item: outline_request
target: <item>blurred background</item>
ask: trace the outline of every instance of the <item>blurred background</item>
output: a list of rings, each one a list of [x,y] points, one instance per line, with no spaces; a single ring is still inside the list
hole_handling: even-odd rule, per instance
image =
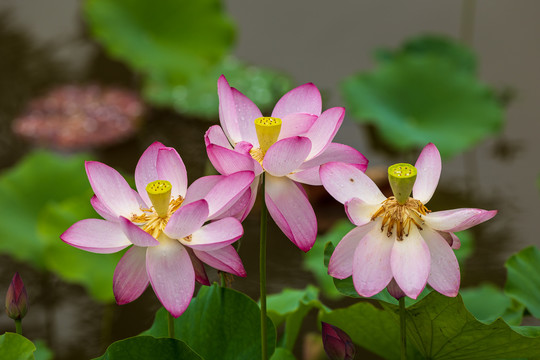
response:
[[[99,356],[110,342],[137,334],[149,327],[159,304],[150,290],[132,304],[115,306],[111,290],[112,272],[120,254],[108,256],[85,253],[61,243],[58,236],[78,219],[96,216],[88,203],[92,193],[84,172],[84,159],[100,160],[131,177],[140,154],[155,140],[176,148],[186,164],[190,182],[213,171],[206,158],[203,135],[210,125],[218,123],[216,81],[221,74],[268,113],[282,94],[301,83],[312,82],[322,91],[323,107],[346,106],[347,116],[334,141],[354,146],[370,160],[368,174],[384,189],[386,167],[394,162],[414,162],[425,143],[434,141],[443,155],[443,170],[439,187],[428,207],[434,211],[460,207],[499,209],[497,217],[466,235],[462,267],[463,287],[489,282],[502,287],[506,274],[504,262],[512,253],[539,241],[536,231],[540,215],[538,185],[540,144],[537,112],[540,90],[539,1],[523,0],[518,4],[503,0],[428,1],[276,1],[266,2],[201,0],[197,3],[167,0],[162,2],[95,0],[0,0],[0,294],[4,294],[15,271],[19,271],[28,288],[31,308],[23,323],[26,337],[44,340],[57,359],[78,359]],[[302,289],[325,279],[309,270],[318,259],[307,258],[272,225],[268,253],[268,292],[275,293],[286,287]],[[248,272],[248,278],[235,280],[232,287],[258,299],[258,213],[254,210],[245,223],[246,232],[239,251]],[[342,207],[319,188],[307,188],[319,220],[319,233],[328,236],[345,214]],[[320,297],[331,307],[355,302],[324,290]],[[12,331],[12,321],[6,316],[0,316],[0,331]],[[315,314],[306,321],[304,333],[317,328]],[[295,348],[297,358],[302,358],[302,339]]]

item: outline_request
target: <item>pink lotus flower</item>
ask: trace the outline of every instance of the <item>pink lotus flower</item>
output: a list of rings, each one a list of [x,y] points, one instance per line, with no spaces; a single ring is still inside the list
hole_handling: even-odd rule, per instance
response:
[[[212,126],[205,135],[205,141],[209,158],[218,172],[225,175],[244,170],[250,170],[255,172],[256,177],[251,187],[244,211],[239,215],[241,219],[245,218],[251,209],[255,200],[260,174],[266,170],[265,185],[265,198],[269,213],[286,236],[303,251],[310,250],[316,240],[317,224],[314,212],[300,183],[312,185],[321,185],[319,174],[320,165],[330,161],[338,161],[355,164],[360,171],[365,171],[367,160],[361,153],[348,146],[331,142],[344,119],[345,109],[338,107],[329,109],[321,114],[321,96],[315,85],[308,83],[291,90],[278,101],[273,110],[271,117],[265,119],[255,104],[235,88],[230,87],[225,77],[221,76],[218,81],[219,109],[221,126]]]
[[[454,232],[462,231],[492,218],[498,212],[469,208],[450,210],[431,213],[425,206],[431,198],[439,181],[441,166],[440,154],[435,145],[430,143],[423,150],[416,163],[417,177],[412,191],[414,196],[401,206],[393,197],[387,199],[366,175],[354,167],[344,163],[330,163],[322,166],[320,170],[321,179],[326,190],[336,199],[345,205],[345,209],[349,218],[357,227],[348,233],[337,246],[329,262],[329,274],[335,278],[342,279],[352,276],[356,291],[362,296],[369,297],[378,293],[386,287],[396,297],[407,296],[416,299],[427,283],[435,290],[447,296],[456,296],[459,290],[460,280],[459,266],[453,250],[460,248],[460,242]]]
[[[238,255],[231,244],[243,235],[243,228],[237,219],[224,215],[252,183],[254,176],[253,172],[246,171],[224,176],[201,178],[194,187],[187,188],[187,173],[182,160],[176,150],[156,142],[143,153],[136,167],[135,180],[138,192],[134,191],[117,171],[103,163],[92,161],[86,162],[86,172],[95,195],[91,200],[93,207],[106,220],[88,219],[77,222],[60,236],[63,241],[77,248],[96,253],[114,253],[134,244],[120,260],[115,270],[113,284],[113,291],[118,304],[128,303],[138,298],[150,283],[161,303],[175,317],[180,316],[188,306],[193,295],[195,280],[203,284],[210,285],[202,262],[220,270],[245,277],[245,271]]]

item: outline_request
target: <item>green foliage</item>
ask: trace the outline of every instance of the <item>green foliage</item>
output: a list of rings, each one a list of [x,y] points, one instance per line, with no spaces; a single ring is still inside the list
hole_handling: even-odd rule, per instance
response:
[[[32,342],[24,337],[20,335],[13,333],[7,332],[0,336],[0,359],[35,360],[34,353],[37,349]]]
[[[249,359],[261,359],[260,320],[260,311],[258,305],[247,296],[231,289],[221,287],[215,284],[209,287],[203,286],[196,297],[192,299],[191,303],[187,310],[178,318],[174,322],[176,338],[183,341],[205,359],[218,359],[222,360]],[[157,337],[167,337],[167,313],[165,309],[159,309],[152,327],[142,334]],[[276,340],[276,332],[272,321],[268,321],[268,356],[274,352]]]
[[[0,208],[4,209],[0,229],[0,252],[8,254],[19,260],[27,262],[37,268],[54,272],[68,282],[73,282],[84,285],[93,297],[100,301],[110,301],[114,299],[112,291],[112,279],[114,268],[121,254],[95,254],[76,249],[62,242],[59,237],[67,228],[77,221],[91,217],[99,217],[92,208],[89,201],[92,194],[84,168],[85,156],[63,156],[45,152],[36,152],[29,155],[14,167],[0,175]]]
[[[270,359],[271,360],[296,360],[295,356],[292,353],[292,352],[284,348],[279,347],[275,349],[275,351]]]
[[[280,293],[271,295],[267,297],[267,313],[277,328],[279,326],[285,322],[285,330],[283,336],[279,342],[279,346],[281,346],[288,350],[292,351],[303,321],[308,312],[313,309],[317,309],[325,311],[328,310],[318,299],[318,295],[319,289],[309,284],[305,290],[285,289]]]
[[[200,360],[204,359],[197,354],[190,347],[180,340],[168,338],[156,338],[149,336],[138,336],[115,342],[109,346],[105,354],[94,360],[130,360],[165,359]]]
[[[232,57],[228,57],[200,76],[195,76],[184,82],[173,81],[157,78],[150,78],[146,79],[144,90],[145,97],[154,104],[174,107],[178,112],[212,121],[218,116],[217,80],[223,73],[233,86],[239,89],[256,104],[262,109],[271,109],[275,103],[291,86],[290,78],[273,70],[244,64]]]
[[[505,293],[519,302],[525,305],[528,311],[536,318],[540,318],[540,250],[536,247],[530,246],[511,256],[505,264],[507,271],[507,281],[505,285]]]
[[[451,299],[433,291],[422,300],[407,308],[407,313],[408,359],[486,359],[535,358],[540,356],[540,327],[509,327],[501,318],[490,324],[482,323],[467,311],[460,296]],[[322,320],[339,327],[350,335],[354,342],[387,359],[399,359],[399,310],[397,306],[382,302],[382,310],[362,301],[348,308],[335,310],[323,316]]]
[[[229,50],[234,40],[234,27],[232,21],[224,12],[220,0],[201,0],[197,1],[177,0],[148,1],[144,0],[87,0],[85,4],[85,14],[93,34],[106,48],[111,55],[127,63],[135,69],[152,78],[167,81],[185,81],[195,74],[201,74],[220,61]]]
[[[54,356],[53,352],[51,351],[43,340],[38,340],[34,342],[36,349],[36,350],[34,354],[35,359],[38,360],[51,360],[55,357]]]
[[[377,128],[379,136],[390,146],[397,150],[404,150],[421,147],[430,142],[435,143],[443,157],[449,157],[470,148],[488,136],[500,132],[503,119],[502,110],[491,90],[477,80],[473,73],[475,65],[470,53],[467,49],[448,40],[426,40],[421,38],[405,45],[400,51],[378,54],[379,63],[376,69],[370,72],[364,72],[347,78],[342,85],[344,99],[348,109],[359,122],[373,124]]]
[[[522,319],[524,307],[504,294],[500,289],[490,284],[484,284],[475,288],[462,289],[460,293],[467,309],[480,321],[487,323],[491,323],[501,316],[509,325],[519,325]]]
[[[326,250],[329,242],[335,247],[347,233],[355,227],[355,226],[346,219],[342,219],[335,224],[326,234],[317,237],[317,239],[311,250],[304,255],[304,260],[303,267],[313,273],[324,295],[333,299],[337,299],[341,297],[340,293],[336,288],[334,284],[333,279],[328,273],[327,268],[328,264],[324,262],[329,260],[329,256],[333,251],[333,248],[330,248],[332,251]]]

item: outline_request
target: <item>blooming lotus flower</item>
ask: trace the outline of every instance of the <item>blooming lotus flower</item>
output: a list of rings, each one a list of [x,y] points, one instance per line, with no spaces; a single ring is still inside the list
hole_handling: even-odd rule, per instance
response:
[[[11,282],[6,295],[6,299],[5,303],[6,311],[9,317],[15,320],[21,320],[26,315],[28,310],[27,299],[27,294],[26,289],[22,280],[18,272],[16,272]]]
[[[245,271],[239,257],[231,244],[243,235],[243,228],[237,219],[223,216],[230,206],[236,202],[253,181],[254,173],[246,171],[204,180],[194,187],[187,188],[187,173],[182,160],[176,150],[156,142],[145,151],[138,162],[135,173],[135,181],[138,192],[130,188],[128,184],[116,170],[102,163],[93,161],[86,162],[86,172],[95,195],[91,200],[93,207],[106,220],[88,219],[77,222],[60,236],[63,241],[77,248],[96,253],[114,253],[134,244],[120,260],[114,272],[113,291],[118,304],[128,303],[139,297],[150,283],[161,303],[175,317],[180,316],[190,303],[194,289],[195,281],[209,285],[202,262],[220,270],[244,277]],[[211,188],[199,184],[214,184]]]
[[[321,114],[321,96],[315,85],[308,83],[291,90],[280,99],[275,106],[270,117],[264,117],[255,104],[235,88],[230,87],[225,77],[221,76],[218,81],[219,113],[221,126],[212,126],[205,135],[205,140],[208,156],[217,171],[225,175],[244,170],[253,170],[256,176],[251,187],[244,211],[239,215],[240,219],[245,218],[251,209],[255,200],[260,176],[265,171],[265,198],[269,213],[279,227],[289,239],[303,251],[308,251],[316,241],[317,223],[314,212],[300,183],[312,185],[321,185],[319,174],[319,166],[330,161],[337,161],[355,164],[359,170],[365,171],[367,160],[361,153],[348,146],[331,142],[343,120],[345,112],[344,108],[338,107],[329,109]]]
[[[351,222],[357,226],[345,236],[337,246],[330,260],[328,271],[331,276],[342,279],[352,276],[355,289],[361,296],[368,297],[375,295],[388,286],[389,293],[398,298],[404,295],[416,299],[427,283],[434,289],[444,295],[453,297],[457,295],[460,283],[459,265],[452,249],[460,248],[460,242],[454,232],[462,231],[492,218],[498,212],[469,208],[431,212],[425,206],[431,198],[438,183],[441,170],[441,161],[439,151],[431,142],[422,151],[415,165],[417,176],[412,189],[413,197],[409,198],[410,188],[402,204],[395,198],[402,195],[394,191],[395,197],[386,198],[372,181],[362,172],[350,165],[341,163],[329,163],[321,167],[320,172],[322,182],[327,191],[336,199],[345,205],[345,210]],[[407,171],[414,171],[409,164]]]

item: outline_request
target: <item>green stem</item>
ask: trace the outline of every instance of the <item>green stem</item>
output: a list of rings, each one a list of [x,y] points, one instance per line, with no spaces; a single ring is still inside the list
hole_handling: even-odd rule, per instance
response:
[[[15,319],[17,320],[13,320],[15,321],[16,333],[20,335],[22,335],[22,320],[20,319]]]
[[[406,360],[407,356],[406,355],[406,316],[405,301],[405,297],[401,297],[399,300],[400,326],[400,336],[401,360]]]
[[[261,196],[261,212],[260,235],[260,292],[261,314],[261,342],[262,360],[267,360],[267,326],[266,303],[266,249],[267,227],[267,209],[265,201],[265,172],[260,176],[262,177]]]
[[[173,317],[170,313],[169,311],[168,314],[168,334],[169,338],[175,338],[174,317],[173,319]]]

